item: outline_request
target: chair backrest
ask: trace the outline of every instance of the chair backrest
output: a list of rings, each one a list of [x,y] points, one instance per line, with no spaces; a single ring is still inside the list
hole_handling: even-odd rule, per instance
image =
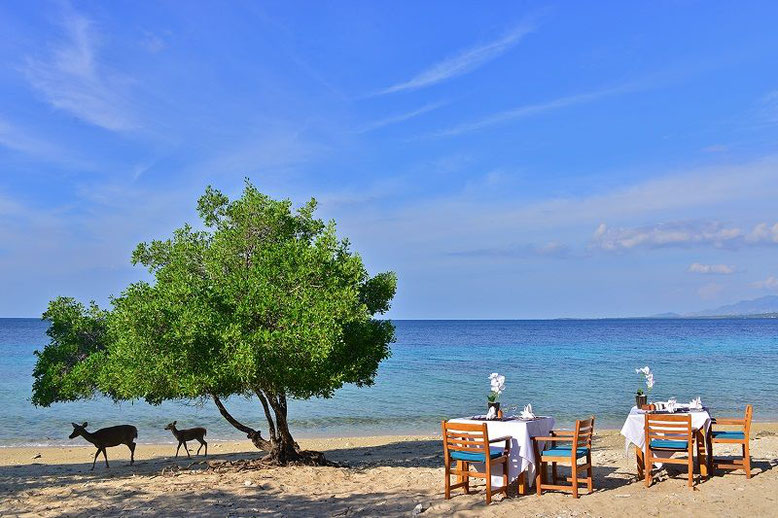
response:
[[[479,424],[465,423],[451,423],[443,420],[442,426],[444,449],[444,453],[447,457],[450,451],[461,451],[480,454],[484,454],[489,451],[488,433],[486,423]]]
[[[746,438],[748,438],[750,434],[750,430],[753,414],[753,408],[751,404],[747,404],[745,412],[745,423],[744,430]]]
[[[577,420],[575,429],[574,440],[576,447],[582,447],[591,448],[592,437],[594,432],[594,425],[595,417],[591,416],[589,419],[581,420]]]
[[[647,445],[652,439],[683,441],[688,441],[691,445],[692,437],[692,424],[691,415],[687,414],[655,414],[647,413],[645,416],[645,436]]]

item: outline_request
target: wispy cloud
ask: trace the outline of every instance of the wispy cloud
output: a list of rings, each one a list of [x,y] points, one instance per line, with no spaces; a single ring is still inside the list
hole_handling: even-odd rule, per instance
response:
[[[642,88],[637,82],[603,89],[590,92],[562,97],[546,102],[526,105],[494,114],[476,121],[457,125],[428,135],[432,137],[445,137],[454,136],[479,130],[499,124],[521,119],[542,113],[575,105],[589,103],[607,97],[634,91]]]
[[[406,81],[388,87],[374,93],[373,95],[381,95],[424,88],[471,72],[508,51],[513,47],[525,36],[533,31],[535,27],[533,20],[525,19],[499,39],[463,50],[458,53],[435,64]]]
[[[356,133],[366,133],[372,131],[391,125],[401,123],[437,109],[447,104],[447,102],[439,102],[435,103],[429,103],[415,110],[381,119],[367,124],[358,129]]]
[[[62,23],[64,38],[54,46],[52,52],[46,57],[27,57],[25,72],[29,83],[41,93],[44,99],[56,108],[71,113],[83,121],[111,131],[125,131],[135,129],[138,124],[131,112],[126,95],[130,82],[128,78],[109,70],[98,61],[98,39],[91,20],[72,11],[65,14]]]
[[[55,148],[51,144],[32,136],[20,128],[1,118],[0,119],[0,146],[24,153],[35,155],[50,155]]]
[[[687,271],[691,273],[706,274],[714,274],[727,275],[735,273],[735,268],[731,266],[723,264],[704,264],[695,262],[688,267]]]
[[[778,290],[778,279],[774,276],[770,276],[766,278],[766,279],[752,283],[752,286],[756,288],[763,289],[774,290]]]
[[[526,244],[513,245],[504,247],[484,248],[451,252],[447,255],[462,257],[482,257],[501,258],[535,256],[557,258],[568,258],[571,253],[570,246],[556,241],[552,241],[542,245]]]

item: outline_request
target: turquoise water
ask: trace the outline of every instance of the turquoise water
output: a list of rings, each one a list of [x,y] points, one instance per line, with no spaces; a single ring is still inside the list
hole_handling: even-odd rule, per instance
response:
[[[392,344],[393,356],[381,365],[375,386],[368,388],[345,387],[329,400],[293,401],[290,406],[291,427],[297,437],[417,433],[436,433],[441,419],[483,413],[489,385],[487,375],[496,371],[507,376],[506,391],[501,398],[504,406],[532,404],[536,413],[554,416],[563,426],[578,416],[597,415],[598,426],[619,427],[633,402],[639,380],[633,369],[649,364],[657,375],[652,400],[676,396],[681,403],[699,395],[715,414],[741,414],[747,401],[754,404],[756,420],[778,420],[778,319],[723,320],[568,320],[546,321],[396,321],[398,343]],[[0,319],[0,445],[66,443],[71,421],[88,421],[95,427],[124,423],[137,425],[141,443],[173,440],[162,428],[175,418],[182,426],[206,425],[213,440],[242,438],[242,434],[226,424],[209,400],[202,403],[169,402],[157,407],[140,402],[117,404],[101,399],[36,408],[29,403],[35,350],[47,344],[46,323],[35,319]],[[257,402],[233,397],[226,404],[233,414],[248,424],[264,429],[262,412]]]

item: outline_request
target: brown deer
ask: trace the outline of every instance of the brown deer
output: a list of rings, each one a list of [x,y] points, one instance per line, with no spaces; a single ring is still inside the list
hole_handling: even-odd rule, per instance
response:
[[[192,440],[196,440],[201,444],[196,453],[196,456],[204,446],[205,448],[205,455],[207,458],[207,442],[203,439],[207,433],[206,429],[202,427],[197,427],[189,429],[177,429],[176,426],[177,421],[174,421],[166,426],[164,430],[170,430],[178,441],[178,445],[175,457],[178,457],[180,446],[183,444],[188,457],[191,458],[186,442]]]
[[[107,468],[109,468],[107,457],[106,448],[116,446],[123,444],[127,445],[131,453],[130,465],[134,464],[134,452],[136,444],[134,441],[138,436],[137,428],[130,425],[122,425],[104,428],[100,429],[93,433],[85,430],[89,423],[85,422],[81,425],[71,423],[74,429],[68,438],[72,439],[76,437],[81,436],[88,441],[97,447],[91,470],[94,470],[96,460],[102,450]]]

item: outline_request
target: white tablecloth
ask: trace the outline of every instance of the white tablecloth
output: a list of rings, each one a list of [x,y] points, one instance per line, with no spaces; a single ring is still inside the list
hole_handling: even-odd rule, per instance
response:
[[[554,425],[555,421],[550,417],[543,417],[528,421],[517,420],[499,421],[484,421],[465,418],[453,419],[448,422],[457,423],[482,424],[486,422],[489,439],[507,436],[512,437],[508,462],[509,485],[524,471],[527,471],[530,486],[534,480],[535,466],[535,455],[531,438],[535,436],[548,436]],[[492,467],[492,487],[502,487],[502,467],[497,465]],[[477,470],[483,470],[485,465],[473,463]],[[501,447],[504,443],[492,443],[492,447]]]
[[[627,451],[631,443],[645,452],[645,411],[639,410],[633,406],[621,430],[621,434],[625,437],[625,447]],[[689,412],[685,411],[677,411],[674,415],[679,415],[690,414],[692,418],[692,428],[695,430],[703,429],[706,434],[711,422],[711,417],[707,410]]]

